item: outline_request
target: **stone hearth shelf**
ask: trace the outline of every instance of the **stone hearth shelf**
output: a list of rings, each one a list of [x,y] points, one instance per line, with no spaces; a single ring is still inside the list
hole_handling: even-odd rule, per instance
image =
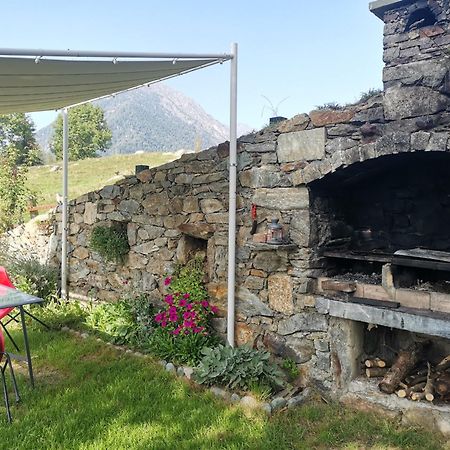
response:
[[[450,314],[416,309],[404,307],[393,309],[383,307],[352,303],[344,301],[335,300],[324,297],[316,297],[316,309],[323,314],[328,314],[332,316],[355,321],[380,325],[413,332],[450,339]]]
[[[275,251],[273,250],[291,251],[297,249],[298,247],[297,245],[293,244],[286,243],[282,244],[278,244],[258,243],[252,243],[247,245],[251,250],[262,251]]]

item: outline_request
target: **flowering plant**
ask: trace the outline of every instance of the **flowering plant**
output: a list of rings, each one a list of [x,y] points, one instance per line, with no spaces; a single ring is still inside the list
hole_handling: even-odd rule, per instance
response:
[[[217,307],[211,305],[207,299],[197,300],[193,298],[190,293],[172,292],[165,296],[164,301],[167,305],[165,309],[156,314],[155,321],[163,328],[174,335],[202,334],[208,334],[208,322],[209,318],[218,312]],[[170,287],[172,282],[172,278],[168,277],[164,279],[164,285],[171,291]]]

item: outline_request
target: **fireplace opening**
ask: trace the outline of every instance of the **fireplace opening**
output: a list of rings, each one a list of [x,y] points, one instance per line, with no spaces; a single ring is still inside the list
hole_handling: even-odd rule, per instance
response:
[[[344,277],[349,274],[366,282],[376,284],[380,282],[383,266],[392,263],[396,286],[420,289],[426,287],[439,292],[448,292],[450,284],[450,189],[450,155],[439,152],[419,152],[385,156],[352,165],[309,184],[312,207],[312,223],[317,258],[324,258],[324,275]]]
[[[432,26],[437,24],[437,19],[435,15],[428,6],[417,9],[411,13],[408,19],[407,24],[405,28],[405,32],[407,32],[428,26]]]

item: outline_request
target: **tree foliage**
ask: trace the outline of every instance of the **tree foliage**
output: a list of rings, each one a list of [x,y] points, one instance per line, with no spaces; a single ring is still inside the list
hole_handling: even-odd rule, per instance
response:
[[[34,136],[34,126],[32,122],[25,114],[19,113],[4,115],[0,116],[0,232],[7,231],[22,221],[24,212],[29,204],[35,201],[35,195],[26,186],[26,181],[27,165],[39,162],[38,153],[38,148]]]
[[[27,170],[26,166],[18,166],[16,163],[18,156],[16,152],[13,151],[9,152],[0,152],[0,233],[9,230],[22,221],[24,213],[28,205],[34,201],[35,196],[26,186],[26,176]]]
[[[103,152],[110,146],[112,134],[105,121],[103,111],[100,107],[87,103],[74,108],[70,108],[68,112],[69,141],[69,157],[72,161],[97,156],[98,152]],[[59,115],[55,123],[55,131],[51,145],[51,149],[58,159],[62,159],[63,135],[63,122],[62,115]]]
[[[0,151],[3,155],[7,152],[11,157],[14,153],[16,159],[15,162],[16,165],[33,165],[40,164],[39,149],[34,135],[35,129],[33,122],[28,116],[23,113],[12,113],[14,114],[0,115]]]

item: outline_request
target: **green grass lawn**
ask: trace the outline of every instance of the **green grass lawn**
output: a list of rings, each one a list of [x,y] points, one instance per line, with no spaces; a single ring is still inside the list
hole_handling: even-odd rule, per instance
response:
[[[173,153],[156,153],[151,153],[120,155],[98,158],[91,158],[69,163],[69,197],[73,199],[83,194],[100,188],[106,185],[115,183],[124,175],[129,175],[134,173],[135,165],[143,164],[153,167],[172,161],[175,157]],[[40,213],[56,204],[56,193],[62,194],[62,171],[50,171],[55,166],[62,166],[61,162],[56,164],[43,166],[37,166],[29,168],[27,186],[38,194],[38,208]]]
[[[30,333],[37,387],[33,390],[29,387],[25,370],[21,369],[18,377],[23,403],[12,407],[14,422],[9,426],[6,421],[4,408],[0,406],[1,449],[179,449],[376,449],[443,449],[443,443],[438,437],[409,428],[398,428],[393,424],[370,415],[348,411],[340,406],[324,404],[320,399],[291,411],[278,413],[268,419],[261,413],[249,413],[215,398],[209,393],[167,373],[155,362],[119,351],[92,338],[82,339],[67,333],[32,329]]]

